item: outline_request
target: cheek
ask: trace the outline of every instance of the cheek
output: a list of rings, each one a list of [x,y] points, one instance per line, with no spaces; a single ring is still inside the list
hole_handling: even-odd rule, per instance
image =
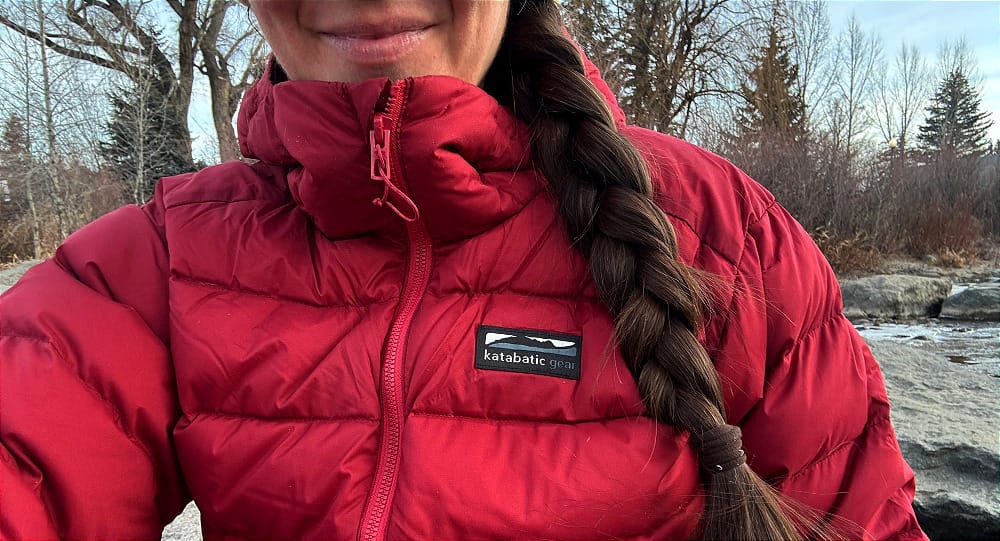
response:
[[[456,45],[458,50],[462,51],[464,58],[464,62],[469,69],[474,70],[477,78],[481,78],[492,63],[504,33],[507,14],[507,1],[484,1],[462,2],[470,6],[466,14],[470,19],[465,27],[466,31],[458,38],[462,41]]]
[[[271,49],[290,77],[295,78],[296,62],[307,50],[303,41],[302,30],[298,25],[299,7],[299,2],[291,1],[256,0],[249,3],[260,30]]]
[[[508,2],[504,1],[487,1],[485,2],[475,2],[482,6],[478,15],[479,22],[478,37],[476,41],[480,41],[483,46],[488,46],[489,50],[494,50],[499,44],[505,31],[508,12]]]
[[[263,34],[285,34],[292,28],[297,26],[297,2],[292,2],[260,0],[250,2],[250,8]]]

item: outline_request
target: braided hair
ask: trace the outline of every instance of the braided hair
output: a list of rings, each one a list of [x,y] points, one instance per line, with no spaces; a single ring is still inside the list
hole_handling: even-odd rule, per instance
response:
[[[565,36],[558,8],[552,0],[512,0],[505,39],[482,86],[530,126],[534,163],[547,178],[574,246],[586,256],[598,293],[614,319],[616,342],[634,377],[648,413],[654,420],[688,430],[702,466],[707,506],[700,525],[702,539],[737,540],[802,539],[795,522],[786,515],[788,507],[776,491],[747,466],[741,449],[739,428],[727,424],[719,377],[709,356],[697,338],[710,304],[695,270],[680,262],[674,229],[654,200],[653,185],[642,156],[617,128],[605,100],[587,78],[582,60],[573,43]]]

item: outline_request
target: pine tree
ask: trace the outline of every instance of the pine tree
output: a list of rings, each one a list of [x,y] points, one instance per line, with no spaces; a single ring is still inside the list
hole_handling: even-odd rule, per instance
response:
[[[753,55],[753,66],[740,90],[745,102],[736,113],[736,131],[728,140],[727,157],[765,186],[797,217],[805,217],[811,211],[800,203],[813,201],[806,178],[811,178],[812,163],[808,155],[807,147],[805,106],[798,90],[798,67],[791,59],[790,49],[783,30],[784,6],[781,2],[775,2],[771,21],[764,30],[764,39]]]
[[[28,128],[23,119],[12,113],[6,120],[0,140],[0,262],[16,257],[40,257],[39,227],[37,211],[35,206],[33,184],[40,184],[39,169],[31,154]]]
[[[27,172],[30,168],[27,162],[30,158],[27,142],[28,138],[23,120],[18,116],[11,114],[6,120],[0,140],[0,223],[5,222],[4,218],[20,210],[18,198],[16,194],[19,177]]]
[[[183,151],[184,145],[177,144],[178,140],[188,137],[187,126],[181,123],[169,97],[169,90],[160,88],[156,81],[141,86],[136,84],[112,92],[109,96],[112,107],[112,115],[107,127],[109,137],[102,145],[102,153],[122,181],[127,200],[140,205],[152,196],[155,183],[159,178],[193,170],[195,166]]]
[[[927,117],[924,124],[919,129],[918,140],[922,149],[931,153],[959,158],[966,157],[979,157],[987,152],[989,145],[987,133],[992,124],[988,112],[979,110],[981,101],[977,90],[972,87],[964,73],[958,69],[950,72],[939,85],[931,104],[927,109]]]
[[[767,43],[758,50],[754,59],[755,66],[749,74],[749,81],[741,85],[741,93],[746,103],[739,110],[737,119],[742,135],[752,134],[770,136],[782,136],[798,139],[805,133],[805,106],[797,90],[798,78],[798,67],[791,60],[789,46],[779,26],[777,13],[768,28],[767,35]]]

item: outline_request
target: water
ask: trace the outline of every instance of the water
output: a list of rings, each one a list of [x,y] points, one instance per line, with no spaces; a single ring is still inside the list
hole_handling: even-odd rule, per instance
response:
[[[923,321],[903,324],[895,323],[869,323],[857,324],[856,328],[865,339],[871,341],[890,341],[902,343],[931,352],[942,361],[967,366],[972,370],[1000,378],[1000,324],[993,322],[976,322],[930,319]]]

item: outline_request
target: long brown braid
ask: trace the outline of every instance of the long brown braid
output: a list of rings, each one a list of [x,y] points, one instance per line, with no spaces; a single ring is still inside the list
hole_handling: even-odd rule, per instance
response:
[[[700,523],[702,539],[735,540],[802,539],[795,524],[786,516],[782,498],[744,463],[737,428],[727,425],[719,377],[707,353],[696,337],[709,304],[694,270],[678,261],[676,239],[672,226],[655,203],[651,179],[637,150],[619,133],[606,101],[587,79],[581,59],[573,44],[565,37],[557,6],[550,0],[511,0],[509,20],[503,44],[483,86],[501,102],[509,105],[531,128],[533,159],[547,179],[558,200],[563,219],[575,246],[586,256],[599,294],[613,317],[619,350],[630,366],[649,415],[656,420],[689,431],[703,468],[708,505]]]

